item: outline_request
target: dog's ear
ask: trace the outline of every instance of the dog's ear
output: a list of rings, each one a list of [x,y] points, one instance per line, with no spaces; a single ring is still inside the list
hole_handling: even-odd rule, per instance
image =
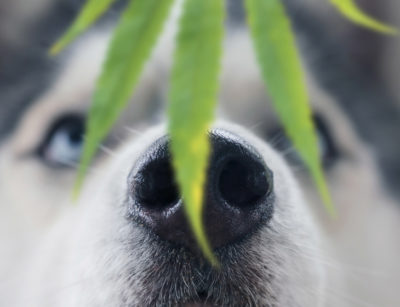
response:
[[[21,48],[26,45],[39,44],[43,47],[52,43],[52,42],[74,18],[84,2],[84,0],[32,0],[28,1],[22,0],[3,0],[0,4],[0,40],[1,52],[4,53],[4,49],[14,48]]]

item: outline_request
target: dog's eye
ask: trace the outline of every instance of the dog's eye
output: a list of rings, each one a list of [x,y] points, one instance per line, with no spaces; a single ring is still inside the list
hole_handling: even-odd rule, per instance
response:
[[[339,153],[334,141],[333,137],[327,125],[321,116],[317,115],[313,116],[318,142],[320,157],[324,167],[328,168],[338,159]],[[277,128],[271,133],[270,133],[268,138],[274,147],[283,153],[284,156],[291,162],[295,164],[301,163],[301,160],[298,154],[295,150],[292,144],[289,140],[285,135],[282,128]]]
[[[332,165],[339,157],[339,153],[334,141],[334,139],[327,125],[323,119],[319,116],[315,114],[314,119],[318,141],[320,156],[324,166],[328,167]]]
[[[83,117],[78,115],[67,115],[57,120],[50,128],[43,142],[39,148],[39,156],[47,163],[53,166],[68,166],[75,165],[81,156],[83,148],[83,138],[85,126],[85,122]]]

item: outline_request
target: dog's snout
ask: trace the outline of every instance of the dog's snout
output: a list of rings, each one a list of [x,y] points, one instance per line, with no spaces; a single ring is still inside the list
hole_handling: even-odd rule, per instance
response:
[[[212,153],[207,174],[207,181],[205,189],[205,201],[203,215],[203,219],[208,237],[214,249],[237,241],[252,233],[260,226],[271,218],[273,211],[273,190],[272,173],[265,164],[262,158],[253,147],[237,136],[224,130],[214,130],[210,135],[212,147]],[[178,188],[175,182],[170,158],[168,137],[162,137],[152,144],[132,170],[128,181],[130,194],[129,198],[130,212],[135,221],[144,224],[153,232],[163,239],[193,249],[197,248],[184,213],[183,205]]]

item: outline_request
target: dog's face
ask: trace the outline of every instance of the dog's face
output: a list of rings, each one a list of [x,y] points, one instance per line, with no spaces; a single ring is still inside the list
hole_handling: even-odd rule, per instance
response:
[[[95,32],[89,35],[62,57],[55,77],[42,94],[23,115],[1,147],[1,226],[0,238],[7,249],[0,267],[8,278],[0,286],[0,303],[6,306],[325,306],[354,306],[356,300],[365,300],[381,306],[393,306],[396,299],[397,266],[399,214],[380,185],[379,175],[369,150],[352,131],[352,127],[332,99],[320,90],[310,77],[310,91],[319,139],[321,157],[339,216],[335,221],[327,216],[297,154],[285,136],[268,103],[247,33],[239,30],[227,33],[218,119],[210,132],[213,151],[207,180],[204,216],[206,229],[220,264],[220,268],[213,268],[201,257],[188,228],[169,164],[168,141],[162,119],[172,47],[170,31],[166,31],[147,66],[130,105],[100,150],[87,177],[78,202],[73,204],[71,193],[76,174],[76,166],[82,152],[84,126],[92,91],[104,55],[108,34]],[[358,269],[370,269],[391,275],[380,278]]]

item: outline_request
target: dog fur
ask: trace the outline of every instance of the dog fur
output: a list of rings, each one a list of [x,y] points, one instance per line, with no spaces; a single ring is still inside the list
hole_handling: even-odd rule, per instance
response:
[[[243,138],[257,150],[274,174],[274,213],[271,221],[246,240],[215,250],[222,268],[216,269],[184,248],[161,240],[145,228],[129,219],[126,199],[128,174],[139,157],[153,142],[166,133],[163,114],[177,21],[180,11],[176,6],[165,30],[154,51],[128,108],[114,128],[92,166],[77,204],[71,200],[71,191],[76,173],[74,167],[54,167],[33,153],[43,141],[54,122],[68,114],[86,115],[94,85],[105,53],[112,25],[107,22],[89,32],[53,62],[33,100],[25,103],[4,133],[0,151],[0,242],[3,247],[0,265],[0,306],[197,306],[201,304],[213,306],[396,306],[399,300],[400,265],[397,259],[400,254],[400,245],[397,235],[400,230],[400,210],[386,187],[381,170],[375,159],[376,150],[367,145],[354,129],[337,98],[321,85],[307,56],[303,57],[314,115],[323,119],[339,155],[324,168],[338,215],[335,220],[327,215],[312,183],[299,161],[289,167],[295,153],[292,147],[279,148],[279,139],[283,139],[279,122],[270,107],[247,31],[241,26],[229,27],[225,40],[218,119],[212,128],[228,130]],[[19,92],[8,84],[6,97],[29,99],[29,90]],[[29,78],[24,85],[35,81]]]

